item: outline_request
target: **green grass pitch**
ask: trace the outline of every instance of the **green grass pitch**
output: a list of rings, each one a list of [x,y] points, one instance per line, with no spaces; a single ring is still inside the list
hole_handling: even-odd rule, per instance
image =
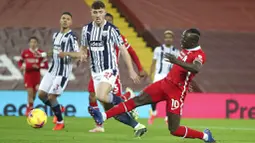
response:
[[[65,118],[66,128],[62,131],[52,131],[53,126],[52,121],[51,123],[52,118],[48,118],[48,123],[41,129],[34,129],[29,126],[26,122],[26,117],[6,117],[0,116],[0,143],[135,143],[202,143],[203,141],[195,139],[184,139],[171,136],[168,131],[163,119],[157,119],[153,125],[149,126],[147,124],[147,120],[143,119],[138,120],[149,128],[147,134],[140,139],[134,138],[132,129],[112,119],[106,122],[105,126],[106,132],[104,133],[89,133],[88,130],[94,127],[93,120],[90,118],[75,118],[67,117]],[[183,119],[182,124],[202,131],[206,127],[210,128],[212,132],[218,143],[255,143],[255,122],[252,120],[232,120],[200,119]]]

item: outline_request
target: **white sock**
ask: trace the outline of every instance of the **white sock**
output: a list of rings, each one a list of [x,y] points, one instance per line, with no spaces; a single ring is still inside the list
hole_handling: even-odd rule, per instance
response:
[[[152,115],[156,116],[157,115],[157,111],[155,110],[156,111],[152,111]]]
[[[104,122],[107,118],[107,116],[105,112],[100,113],[102,114],[103,120]]]
[[[64,122],[64,120],[60,121],[57,121],[57,124],[63,124]]]
[[[109,102],[110,103],[114,102],[113,101],[113,94],[110,93],[108,94],[109,98],[108,96]]]
[[[205,134],[203,136],[203,140],[208,141],[208,135],[206,133],[202,133]]]
[[[133,128],[135,129],[139,127],[140,125],[140,123],[139,123]]]

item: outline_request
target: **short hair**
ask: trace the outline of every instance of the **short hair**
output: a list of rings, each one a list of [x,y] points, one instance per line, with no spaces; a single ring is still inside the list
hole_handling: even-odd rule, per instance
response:
[[[170,35],[174,36],[174,32],[170,30],[166,30],[164,33],[164,35],[170,34]]]
[[[69,15],[72,19],[72,14],[69,12],[63,12],[62,15]]]
[[[33,36],[29,38],[28,41],[29,42],[32,40],[37,40],[35,41],[39,42],[37,37]]]
[[[108,16],[112,18],[113,20],[113,15],[109,13],[105,13],[107,14],[104,16]]]
[[[105,4],[101,1],[98,0],[94,1],[91,7],[93,9],[100,9],[100,8],[104,9],[105,8]]]
[[[191,29],[186,30],[186,32],[193,33],[194,34],[198,34],[196,35],[201,36],[201,34],[199,30],[195,28],[191,28]]]

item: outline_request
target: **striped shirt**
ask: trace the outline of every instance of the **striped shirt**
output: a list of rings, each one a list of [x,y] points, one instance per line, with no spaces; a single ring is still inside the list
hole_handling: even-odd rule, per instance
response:
[[[173,66],[173,64],[164,61],[164,55],[165,53],[169,53],[175,55],[177,58],[179,55],[179,50],[174,47],[175,46],[167,47],[166,47],[164,43],[163,45],[156,47],[154,51],[153,59],[156,60],[156,67],[155,74],[160,74],[167,75],[169,71]]]
[[[58,56],[59,52],[79,52],[79,48],[77,40],[77,38],[71,30],[66,33],[57,32],[53,34],[53,51],[52,60],[52,64],[48,71],[50,73],[54,75],[55,76],[60,76],[69,77],[72,71],[72,61],[71,57],[67,56],[63,58],[61,58]]]
[[[103,25],[101,26],[96,25],[94,22],[92,22],[84,26],[82,30],[81,39],[81,45],[87,47],[88,51],[89,49],[91,68],[92,72],[96,73],[100,73],[108,69],[113,69],[117,70],[118,68],[118,58],[116,54],[116,47],[121,47],[124,43],[119,31],[115,26],[110,23],[106,21],[105,21]]]

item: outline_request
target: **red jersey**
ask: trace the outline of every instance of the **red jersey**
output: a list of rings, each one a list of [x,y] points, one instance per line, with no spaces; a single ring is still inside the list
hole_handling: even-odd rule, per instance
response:
[[[190,72],[187,70],[175,64],[171,70],[168,74],[166,78],[178,86],[182,91],[186,92],[192,79],[194,78],[195,74]],[[204,52],[202,50],[200,46],[199,46],[192,49],[183,49],[180,53],[178,60],[180,60],[187,63],[192,63],[195,61],[197,61],[201,63],[202,64],[204,64],[206,60],[206,56]]]
[[[38,57],[35,56],[35,52],[37,52],[42,53],[43,51],[39,49],[36,49],[34,52],[32,49],[28,48],[29,49],[26,49],[22,52],[20,61],[18,62],[18,66],[21,68],[23,65],[25,68],[25,75],[27,74],[40,75],[40,69],[43,68],[47,69],[48,67],[48,63],[46,58]],[[33,65],[37,65],[39,67],[38,69],[33,67]]]

